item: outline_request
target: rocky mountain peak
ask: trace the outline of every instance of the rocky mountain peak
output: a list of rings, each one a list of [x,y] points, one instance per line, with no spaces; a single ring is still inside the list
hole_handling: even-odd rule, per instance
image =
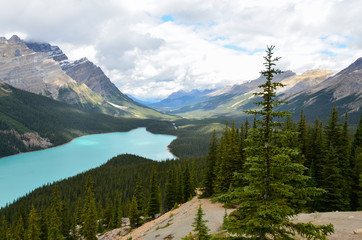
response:
[[[54,46],[49,44],[49,43],[28,42],[25,42],[26,46],[36,52],[43,52],[47,54],[49,58],[51,58],[56,61],[60,62],[61,61],[67,60],[68,58],[62,51],[58,46]]]
[[[11,43],[23,43],[23,42],[17,35],[13,35],[8,41]]]
[[[18,36],[14,35],[8,41],[4,37],[0,43],[0,78],[6,83],[17,88],[57,99],[59,87],[75,82],[62,71],[58,63],[48,58],[47,54],[40,52],[35,52],[27,47],[23,40],[21,40]]]
[[[359,58],[345,69],[339,72],[337,75],[348,74],[348,73],[352,73],[354,72],[362,69],[362,57]]]

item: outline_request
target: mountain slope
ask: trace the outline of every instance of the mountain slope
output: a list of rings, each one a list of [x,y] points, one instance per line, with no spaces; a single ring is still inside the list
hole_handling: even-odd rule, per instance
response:
[[[65,103],[53,100],[50,98],[42,96],[18,89],[6,84],[0,80],[0,157],[33,150],[41,149],[56,145],[62,144],[76,137],[87,134],[120,131],[127,131],[142,126],[146,126],[155,122],[155,120],[132,119],[118,118],[103,114],[87,112]]]
[[[310,70],[300,75],[297,75],[286,72],[288,75],[281,75],[275,80],[286,85],[284,88],[279,88],[277,92],[279,98],[289,101],[288,105],[283,105],[278,109],[287,110],[294,112],[292,116],[295,119],[299,118],[299,113],[303,109],[308,119],[313,119],[318,118],[325,122],[335,104],[341,118],[345,112],[349,113],[350,124],[357,124],[361,113],[362,99],[362,58],[361,58],[347,68],[334,75],[334,71],[324,70]],[[207,99],[202,102],[192,105],[183,107],[169,112],[185,117],[194,118],[226,116],[235,118],[246,117],[244,110],[255,109],[255,103],[258,99],[253,93],[258,91],[257,86],[263,82],[263,76],[256,80],[243,84],[217,90],[209,94]]]
[[[57,62],[48,58],[48,55],[44,53],[37,53],[28,48],[21,39],[20,39],[15,35],[8,40],[4,38],[0,38],[0,53],[2,56],[0,59],[0,79],[14,87],[62,101],[68,102],[86,109],[91,106],[97,108],[101,99],[99,95],[91,91],[86,85],[78,83],[64,73]],[[68,92],[68,94],[59,94],[62,92]]]
[[[206,90],[199,90],[195,89],[189,92],[186,92],[182,90],[173,93],[166,98],[158,102],[154,103],[146,104],[149,106],[156,109],[163,110],[172,109],[176,109],[186,105],[190,105],[195,104],[202,101],[207,98],[207,94],[208,94],[214,91],[215,90],[204,89]]]
[[[280,109],[290,109],[295,112],[299,112],[303,109],[307,117],[312,119],[317,117],[324,122],[328,117],[334,105],[342,118],[345,112],[349,113],[350,122],[357,123],[362,111],[361,107],[362,105],[362,58],[360,58],[346,68],[334,75],[321,82],[312,88],[307,89],[291,96],[281,96],[291,102],[286,106],[284,106]]]
[[[99,110],[95,108],[88,107],[87,109],[113,115],[117,115],[127,117],[152,118],[169,119],[173,118],[134,101],[126,95],[121,92],[110,80],[101,69],[86,58],[74,61],[70,61],[66,55],[57,46],[53,46],[47,43],[27,42],[25,44],[35,52],[46,53],[48,57],[58,62],[65,73],[79,84],[84,84],[95,93],[102,97],[98,101],[98,105],[102,105],[103,108]]]
[[[191,118],[196,117],[200,118],[209,117],[228,116],[235,117],[245,115],[239,108],[245,105],[246,109],[253,107],[252,100],[253,96],[252,92],[257,90],[257,86],[261,84],[265,81],[265,77],[261,75],[258,79],[245,83],[239,85],[235,85],[216,90],[208,94],[206,99],[199,103],[193,105],[185,106],[181,108],[174,110],[169,111],[169,113],[177,114],[181,116]],[[278,82],[283,80],[296,74],[290,71],[286,71],[275,78]]]

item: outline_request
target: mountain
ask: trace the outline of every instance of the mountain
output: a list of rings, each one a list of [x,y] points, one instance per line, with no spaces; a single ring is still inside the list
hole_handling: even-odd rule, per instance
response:
[[[242,84],[235,84],[235,85],[219,89],[209,94],[209,96],[215,97],[216,96],[234,96],[243,94],[257,89],[259,85],[263,84],[265,82],[265,78],[262,74],[258,79],[252,80]],[[279,82],[280,82],[285,79],[290,77],[295,76],[295,73],[289,70],[275,76],[274,81]]]
[[[57,101],[47,97],[21,90],[13,87],[0,80],[0,157],[6,156],[22,152],[37,150],[62,144],[69,141],[74,138],[82,135],[108,132],[123,131],[127,131],[142,126],[157,125],[159,121],[155,120],[123,118],[119,118],[107,115],[85,111],[63,102]]]
[[[183,117],[192,118],[196,117],[201,118],[209,117],[228,116],[232,117],[237,116],[244,115],[243,111],[239,109],[242,105],[246,108],[254,108],[253,104],[251,100],[254,96],[252,92],[257,90],[258,86],[264,82],[266,77],[261,76],[257,79],[241,84],[230,86],[216,90],[206,95],[206,98],[202,101],[198,103],[192,105],[184,106],[178,109],[174,110],[167,111],[167,113],[177,114]],[[287,78],[292,77],[296,74],[291,71],[288,71],[276,76],[275,80],[279,82]]]
[[[47,43],[26,42],[27,46],[36,52],[43,52],[47,54],[49,58],[51,58],[59,63],[63,71],[69,76],[77,82],[81,84],[84,84],[94,92],[102,97],[106,110],[101,111],[101,112],[113,115],[119,115],[127,117],[150,118],[170,119],[175,117],[168,116],[135,101],[124,94],[115,86],[105,74],[100,67],[97,66],[86,58],[82,58],[78,60],[74,61],[69,60],[67,56],[56,46],[53,46]]]
[[[315,69],[317,70],[309,70],[300,75],[287,71],[275,77],[275,81],[283,83],[286,86],[277,90],[277,97],[290,102],[286,105],[282,105],[279,109],[284,110],[288,110],[297,113],[292,115],[293,119],[298,119],[300,111],[303,109],[308,119],[312,119],[318,118],[323,121],[327,121],[334,104],[342,118],[345,112],[349,113],[350,123],[357,124],[361,113],[362,99],[362,58],[358,58],[353,64],[334,75],[334,71]],[[265,78],[262,76],[257,79],[243,84],[223,88],[215,91],[208,94],[206,99],[199,103],[167,111],[170,113],[179,115],[183,117],[192,118],[196,117],[200,118],[224,116],[234,117],[246,117],[243,111],[256,108],[254,102],[259,100],[253,93],[258,91],[258,86],[264,82]]]
[[[281,107],[281,109],[289,109],[295,112],[299,112],[303,109],[304,113],[311,119],[318,118],[324,121],[328,118],[334,104],[341,117],[347,112],[349,115],[350,122],[357,123],[360,117],[362,110],[361,108],[362,104],[362,58],[359,58],[349,66],[336,74],[327,78],[326,80],[322,81],[311,88],[309,88],[292,95],[282,95],[281,97],[291,102],[286,106]]]
[[[208,94],[214,91],[214,90],[207,89],[203,90],[193,89],[195,90],[189,91],[191,92],[186,92],[182,90],[173,93],[166,98],[158,102],[154,103],[146,104],[149,106],[156,109],[163,110],[180,108],[181,107],[187,105],[195,104],[202,101],[207,98],[207,94]]]
[[[84,84],[80,84],[75,81],[64,72],[56,61],[49,59],[47,54],[39,52],[39,53],[33,51],[27,47],[21,39],[14,35],[8,40],[5,38],[0,38],[0,55],[2,56],[0,59],[0,79],[14,87],[52,98],[60,101],[64,101],[86,109],[99,108],[98,104],[102,101],[102,97],[95,93]]]

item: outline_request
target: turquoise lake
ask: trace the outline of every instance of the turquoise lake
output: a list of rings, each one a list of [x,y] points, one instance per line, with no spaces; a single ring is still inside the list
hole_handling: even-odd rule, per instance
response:
[[[80,137],[64,145],[44,150],[20,154],[0,159],[0,208],[40,186],[75,175],[82,172],[101,165],[111,158],[119,154],[128,153],[134,154],[155,160],[162,160],[174,158],[174,156],[167,150],[167,146],[177,137],[166,135],[148,133],[145,128],[139,128],[128,132],[122,132],[91,135]]]

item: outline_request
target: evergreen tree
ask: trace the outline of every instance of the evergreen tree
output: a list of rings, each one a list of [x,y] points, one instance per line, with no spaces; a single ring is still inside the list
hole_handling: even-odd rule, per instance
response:
[[[319,187],[323,186],[323,178],[322,173],[324,160],[323,160],[326,152],[325,145],[325,141],[323,133],[323,129],[322,122],[321,122],[317,119],[315,122],[314,132],[313,130],[312,134],[311,145],[311,152],[313,153],[308,156],[310,158],[312,171],[311,176],[314,177],[317,186]]]
[[[130,207],[128,216],[129,218],[131,227],[134,228],[138,226],[139,222],[139,217],[138,210],[137,201],[135,197],[133,195]]]
[[[182,185],[183,180],[182,175],[181,166],[179,163],[175,168],[176,188],[177,203],[182,203],[183,201],[183,195],[184,197],[183,190],[183,183]]]
[[[342,182],[344,181],[343,177],[341,173],[341,169],[338,166],[338,156],[336,151],[334,147],[330,146],[326,156],[325,163],[323,169],[323,180],[324,182],[323,187],[327,192],[323,197],[321,201],[322,202],[320,211],[334,211],[342,209],[343,201],[342,194],[343,190],[343,186]]]
[[[0,240],[7,240],[7,233],[8,227],[8,223],[5,217],[5,215],[3,215],[1,224],[0,233]]]
[[[360,209],[362,208],[362,205],[358,202],[361,202],[362,196],[362,188],[359,183],[360,177],[361,172],[362,174],[362,155],[361,157],[362,151],[362,113],[361,115],[359,123],[359,124],[355,133],[351,148],[350,161],[350,163],[352,171],[352,178],[351,203],[351,207],[353,210]]]
[[[135,190],[134,196],[135,196],[137,203],[138,208],[138,212],[141,214],[143,212],[144,208],[145,197],[144,194],[144,188],[142,182],[141,176],[138,173],[137,180]]]
[[[75,221],[77,225],[81,225],[82,223],[82,214],[83,216],[82,207],[82,201],[81,197],[78,197],[76,209],[75,214]]]
[[[345,143],[342,142],[343,136],[341,125],[339,122],[338,113],[334,105],[334,107],[325,129],[325,136],[327,149],[328,151],[323,162],[323,176],[322,187],[328,191],[323,197],[323,205],[321,206],[321,210],[328,211],[345,210],[349,210],[349,189],[348,185],[350,184],[349,178],[345,176],[349,171],[349,160],[348,153],[343,149],[349,148],[348,141],[347,130],[345,130]],[[347,147],[343,145],[347,143]],[[345,154],[348,156],[343,156]]]
[[[326,142],[327,147],[333,146],[335,148],[339,146],[341,135],[341,125],[339,124],[339,120],[338,113],[335,106],[334,106],[330,117],[328,120],[328,122],[325,128]]]
[[[96,233],[97,235],[97,221],[96,204],[94,196],[93,184],[92,180],[90,176],[88,176],[86,185],[86,189],[84,201],[83,214],[83,219],[84,223],[83,228],[83,235],[86,240],[97,240]]]
[[[62,217],[61,219],[62,213],[62,209],[63,205],[61,201],[60,197],[58,193],[58,188],[59,187],[55,186],[53,193],[52,205],[50,211],[50,215],[48,227],[48,239],[51,240],[63,240],[65,239],[63,235],[62,234]]]
[[[217,158],[216,156],[217,154],[217,144],[216,133],[214,129],[210,145],[210,149],[206,158],[207,163],[205,172],[204,177],[203,189],[201,190],[203,191],[202,196],[205,197],[209,197],[213,195],[214,193],[215,170],[215,166]]]
[[[20,214],[20,216],[17,223],[15,227],[14,238],[16,240],[24,240],[25,238],[25,228],[23,218]]]
[[[301,111],[300,120],[298,126],[298,131],[299,133],[298,138],[300,146],[301,152],[304,156],[306,156],[308,144],[307,141],[307,133],[306,118],[304,114],[303,110]],[[310,167],[310,163],[306,162],[308,163],[304,165],[308,168]]]
[[[350,200],[352,180],[352,170],[350,160],[351,143],[349,135],[348,126],[348,114],[346,111],[345,115],[345,119],[342,130],[341,139],[340,143],[341,142],[338,153],[339,153],[339,166],[342,172],[343,181],[342,182],[342,189],[343,187],[342,197],[343,203],[342,201],[342,206],[341,210],[342,210],[346,211],[351,209],[350,206]]]
[[[171,210],[177,201],[176,186],[176,182],[175,175],[172,169],[170,169],[168,173],[168,176],[167,181],[165,187],[165,192],[164,207],[164,211],[168,211]]]
[[[274,68],[279,58],[273,58],[273,46],[267,48],[267,54],[264,58],[266,70],[261,72],[266,78],[266,82],[258,87],[264,91],[255,94],[263,97],[263,100],[255,103],[262,109],[247,111],[248,113],[262,116],[261,120],[256,120],[256,127],[249,131],[246,151],[248,155],[245,165],[248,169],[245,174],[236,174],[236,178],[244,178],[248,185],[244,187],[237,187],[230,193],[220,197],[219,199],[230,199],[240,206],[229,217],[227,227],[228,231],[240,237],[249,237],[255,239],[293,239],[295,232],[304,237],[325,236],[333,231],[333,226],[315,226],[309,223],[291,223],[291,217],[297,214],[302,205],[306,202],[305,198],[315,195],[320,194],[322,190],[306,186],[309,177],[303,175],[305,168],[300,162],[299,150],[289,147],[289,141],[296,136],[295,132],[283,130],[280,123],[274,118],[282,118],[290,113],[283,111],[274,111],[274,108],[285,102],[275,100],[275,89],[284,85],[273,81],[273,76],[282,72]]]
[[[194,221],[192,225],[194,228],[193,230],[196,234],[198,240],[209,240],[210,238],[210,236],[208,232],[210,231],[209,229],[206,225],[207,220],[203,220],[203,216],[205,215],[203,211],[200,203],[197,213],[194,219]]]
[[[40,214],[39,227],[40,225],[40,233],[41,231],[40,238],[42,240],[48,240],[48,229],[47,218],[47,214],[45,210],[43,209],[41,209]]]
[[[154,167],[152,170],[152,173],[150,181],[150,193],[147,211],[147,214],[153,218],[155,218],[156,214],[160,213],[160,190],[157,179],[158,179],[158,175]]]
[[[103,218],[105,219],[103,219],[107,229],[110,229],[111,220],[112,216],[112,207],[110,203],[109,203],[106,205],[106,209],[105,207]]]
[[[68,207],[66,204],[63,204],[62,215],[62,224],[61,229],[62,227],[62,234],[65,238],[67,240],[73,239],[72,238],[70,234],[71,229],[73,225],[73,220]]]
[[[224,193],[228,190],[232,179],[232,173],[230,170],[230,163],[228,160],[229,154],[228,150],[229,130],[228,123],[226,123],[226,126],[223,135],[221,136],[217,151],[217,157],[215,171],[214,192],[215,194],[219,194]]]
[[[195,195],[195,191],[192,186],[191,181],[191,177],[188,164],[187,162],[183,173],[183,184],[184,192],[183,190],[184,195],[183,198],[183,202],[187,202],[189,199],[191,197]]]
[[[40,236],[41,234],[39,224],[39,218],[38,218],[36,209],[35,209],[33,205],[32,208],[29,214],[29,224],[27,232],[28,240],[40,240]]]
[[[244,131],[245,129],[243,139],[246,139],[248,137],[248,133],[250,128],[248,118],[246,118],[244,125]]]

